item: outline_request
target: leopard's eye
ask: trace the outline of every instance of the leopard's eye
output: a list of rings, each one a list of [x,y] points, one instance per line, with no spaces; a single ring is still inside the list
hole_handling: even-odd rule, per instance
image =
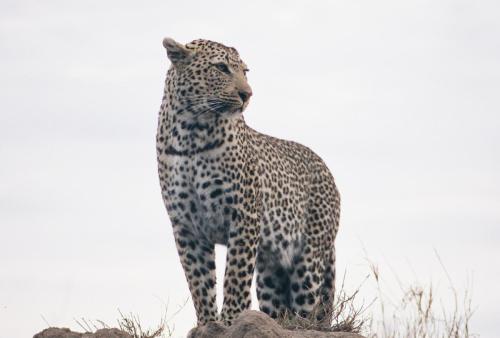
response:
[[[245,74],[246,76],[247,72],[249,72],[249,69],[248,68],[244,68],[246,69],[243,69],[244,74]]]
[[[230,74],[231,73],[228,66],[224,63],[218,63],[214,65],[216,66],[215,67],[222,72],[226,74]]]

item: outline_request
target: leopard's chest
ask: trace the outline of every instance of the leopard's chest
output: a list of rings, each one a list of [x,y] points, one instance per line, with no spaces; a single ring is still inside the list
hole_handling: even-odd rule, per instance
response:
[[[169,169],[164,178],[166,188],[164,196],[168,206],[168,210],[171,220],[189,226],[212,242],[226,245],[230,225],[234,218],[233,214],[241,201],[241,181],[243,177],[238,168],[242,166],[232,164],[231,158],[227,156],[230,152],[224,147],[192,156],[170,156],[165,159]]]

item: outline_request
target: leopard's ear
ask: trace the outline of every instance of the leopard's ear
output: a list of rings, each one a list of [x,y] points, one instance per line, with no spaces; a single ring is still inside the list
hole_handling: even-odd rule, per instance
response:
[[[190,50],[183,45],[170,38],[167,37],[163,39],[163,45],[167,51],[167,55],[171,62],[176,66],[188,63],[191,58],[193,51]]]

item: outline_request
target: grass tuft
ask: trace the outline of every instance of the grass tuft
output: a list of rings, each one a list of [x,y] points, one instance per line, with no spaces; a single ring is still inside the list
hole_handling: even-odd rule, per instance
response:
[[[355,300],[362,286],[368,277],[363,282],[355,291],[350,293],[345,290],[345,280],[346,274],[344,274],[340,290],[335,297],[333,309],[326,316],[331,319],[331,323],[326,324],[318,322],[316,319],[321,309],[319,306],[313,309],[310,314],[304,317],[288,312],[277,318],[278,323],[284,328],[290,330],[313,330],[327,332],[345,332],[360,333],[365,326],[367,320],[364,313],[371,305],[366,306],[362,304],[359,306],[355,305]]]
[[[473,314],[472,301],[469,285],[461,295],[454,285],[440,257],[435,253],[448,280],[449,294],[440,294],[452,299],[451,305],[445,306],[441,300],[438,304],[436,290],[433,284],[423,285],[417,282],[406,286],[398,279],[400,294],[397,302],[391,302],[384,291],[383,282],[378,267],[370,262],[371,271],[376,284],[379,295],[377,301],[379,308],[379,313],[373,312],[370,324],[364,330],[369,338],[404,338],[408,337],[423,338],[461,338],[478,337],[470,331],[470,321]]]
[[[164,314],[161,319],[159,324],[153,329],[144,329],[141,323],[139,316],[131,313],[125,315],[119,310],[120,317],[117,321],[118,329],[127,333],[134,338],[168,338],[172,337],[174,330],[174,326],[167,325],[171,320],[182,308],[167,319],[167,313],[168,307],[166,307]],[[101,329],[109,329],[112,327],[100,320],[91,320],[83,318],[75,319],[76,323],[87,333],[93,333]]]
[[[143,329],[138,316],[131,313],[125,316],[120,310],[119,312],[121,317],[118,321],[118,325],[119,329],[130,334],[134,338],[146,338],[167,337],[171,337],[173,332],[167,324],[165,315],[162,317],[160,323],[156,329]]]

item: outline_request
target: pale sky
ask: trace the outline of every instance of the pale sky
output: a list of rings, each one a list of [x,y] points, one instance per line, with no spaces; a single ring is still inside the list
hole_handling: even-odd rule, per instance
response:
[[[155,132],[165,73],[169,65],[161,41],[166,35],[184,43],[202,37],[236,47],[250,69],[248,76],[254,93],[245,115],[248,124],[264,133],[301,142],[320,154],[333,172],[343,198],[341,225],[337,239],[338,271],[347,271],[346,287],[354,289],[368,272],[367,257],[378,263],[389,286],[393,269],[402,281],[436,284],[444,298],[449,292],[447,280],[433,251],[437,249],[456,287],[461,290],[471,278],[475,311],[471,330],[489,338],[498,335],[500,256],[500,22],[498,1],[244,1],[46,1],[1,0],[0,11],[0,338],[28,337],[46,327],[42,315],[50,325],[80,329],[73,318],[99,319],[113,325],[119,311],[139,314],[145,326],[157,324],[167,302],[170,315],[190,296],[174,244],[170,223],[162,203],[156,169]],[[173,319],[176,337],[183,337],[196,321],[191,301]],[[374,288],[368,285],[363,294],[368,300],[375,296]],[[223,263],[222,249],[216,261]]]

